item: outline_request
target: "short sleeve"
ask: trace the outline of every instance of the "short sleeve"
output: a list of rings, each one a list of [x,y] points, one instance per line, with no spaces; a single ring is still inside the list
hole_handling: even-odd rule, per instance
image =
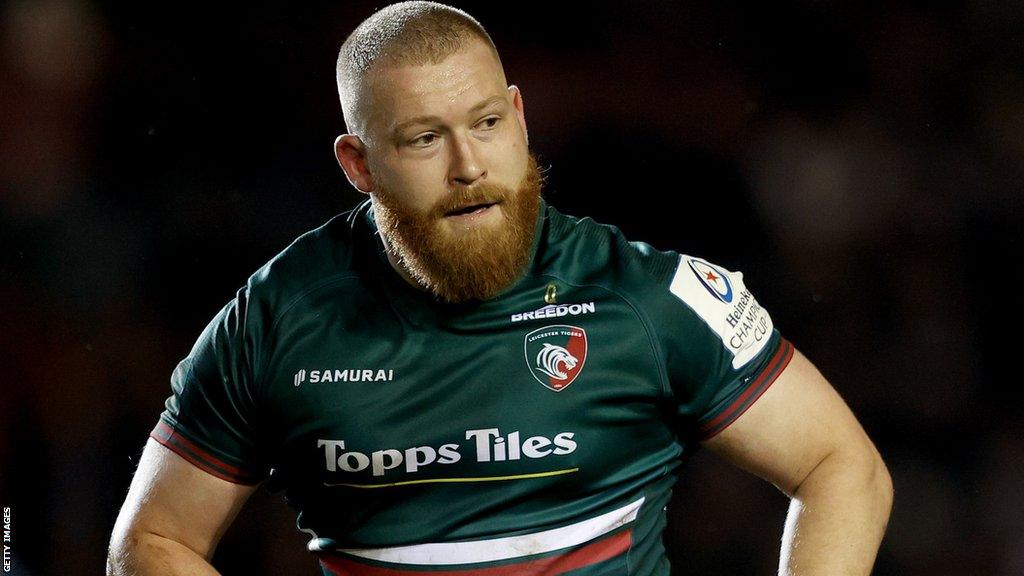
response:
[[[150,436],[199,468],[221,479],[240,484],[257,484],[267,476],[268,470],[257,439],[256,405],[251,388],[251,341],[246,336],[245,326],[247,294],[244,288],[213,319],[201,334],[188,356],[177,365],[171,376],[172,395],[165,401],[165,408]]]
[[[680,255],[668,287],[669,297],[661,299],[658,327],[676,411],[680,417],[687,436],[703,441],[721,432],[747,410],[771,385],[787,365],[793,354],[793,347],[775,328],[769,314],[746,287],[741,273],[731,271],[696,257]]]

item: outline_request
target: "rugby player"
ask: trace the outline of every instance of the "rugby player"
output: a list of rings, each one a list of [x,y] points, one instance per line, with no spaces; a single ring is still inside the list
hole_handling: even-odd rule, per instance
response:
[[[892,488],[885,464],[849,409],[813,365],[780,335],[739,274],[697,258],[628,241],[613,227],[561,214],[540,197],[541,177],[529,150],[523,95],[506,80],[495,46],[479,23],[464,12],[434,3],[410,2],[384,7],[361,24],[343,44],[338,61],[339,94],[348,132],[335,141],[336,157],[351,184],[370,198],[301,237],[255,273],[219,313],[172,375],[172,395],[149,439],[111,537],[108,575],[215,574],[209,562],[220,537],[259,484],[285,490],[325,574],[669,574],[663,539],[667,505],[684,450],[700,445],[773,484],[790,498],[778,571],[786,576],[869,574],[891,509]]]

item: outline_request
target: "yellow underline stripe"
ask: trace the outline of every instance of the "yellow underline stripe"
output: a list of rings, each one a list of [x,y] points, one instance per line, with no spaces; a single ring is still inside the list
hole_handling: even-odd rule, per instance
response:
[[[433,483],[456,483],[479,482],[526,479],[546,477],[573,473],[578,472],[579,468],[571,468],[537,473],[504,476],[482,477],[444,478],[412,480],[381,484],[324,483],[325,486],[330,487],[342,486],[367,489],[389,487],[405,485]]]

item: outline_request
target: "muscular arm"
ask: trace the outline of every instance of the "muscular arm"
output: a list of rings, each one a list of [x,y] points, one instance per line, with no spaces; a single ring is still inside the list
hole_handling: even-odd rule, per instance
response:
[[[234,484],[207,474],[170,450],[150,439],[147,443],[127,496],[114,527],[107,562],[107,576],[161,576],[218,574],[209,563],[218,542],[256,486]]]
[[[792,499],[783,536],[779,576],[849,576],[870,574],[888,519],[893,497],[891,479],[878,452],[842,399],[807,359],[798,352],[778,379],[751,408],[722,432],[703,444],[736,465],[769,481]]]

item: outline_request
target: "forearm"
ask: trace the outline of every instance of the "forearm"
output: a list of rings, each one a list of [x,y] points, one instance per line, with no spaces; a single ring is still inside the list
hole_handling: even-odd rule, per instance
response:
[[[207,562],[205,558],[186,546],[173,540],[150,533],[124,535],[118,543],[112,543],[107,560],[107,576],[215,576],[219,573]]]
[[[834,454],[822,461],[793,494],[784,532],[779,571],[780,576],[864,576],[870,574],[889,516],[892,504],[892,484],[884,464],[875,452],[869,456],[850,457]]]

